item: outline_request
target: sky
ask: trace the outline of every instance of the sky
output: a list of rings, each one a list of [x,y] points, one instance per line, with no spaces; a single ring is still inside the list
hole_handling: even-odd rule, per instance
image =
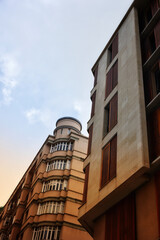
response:
[[[53,133],[57,119],[61,117],[68,116],[74,117],[81,121],[83,128],[82,133],[87,136],[87,122],[90,117],[91,104],[90,97],[90,92],[93,86],[93,76],[91,72],[92,67],[120,22],[133,0],[112,1],[108,0],[0,0],[0,164],[1,168],[0,175],[0,206],[4,205],[30,164],[45,140],[47,136]]]

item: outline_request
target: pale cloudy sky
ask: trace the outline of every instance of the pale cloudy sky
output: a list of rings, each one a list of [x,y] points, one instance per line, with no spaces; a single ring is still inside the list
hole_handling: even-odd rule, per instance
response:
[[[130,5],[132,0],[113,1],[107,0],[0,0],[0,134],[0,159],[1,163],[0,186],[0,206],[4,205],[48,135],[52,134],[57,118],[65,116],[71,116],[81,120],[83,127],[83,133],[86,134],[87,122],[90,116],[90,91],[93,85],[93,77],[90,70]]]

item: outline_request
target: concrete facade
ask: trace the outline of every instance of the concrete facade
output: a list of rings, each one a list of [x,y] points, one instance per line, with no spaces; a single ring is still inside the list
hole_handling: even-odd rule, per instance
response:
[[[159,217],[157,203],[159,204],[157,197],[157,178],[159,178],[160,158],[160,146],[159,137],[152,139],[152,144],[149,138],[149,123],[147,110],[148,106],[145,101],[146,93],[144,88],[145,82],[144,74],[146,62],[142,62],[143,52],[142,53],[143,43],[142,35],[145,31],[145,39],[153,31],[156,36],[156,27],[160,22],[160,6],[159,1],[140,1],[136,0],[131,6],[98,59],[92,69],[94,75],[96,79],[96,83],[91,91],[91,97],[96,94],[94,105],[94,114],[88,122],[88,130],[93,129],[90,140],[91,149],[84,163],[84,169],[89,166],[89,171],[86,186],[87,184],[86,200],[79,210],[79,220],[82,224],[95,240],[110,240],[123,239],[154,240],[159,239],[160,235],[159,230]],[[134,234],[131,238],[131,233],[122,237],[117,233],[116,237],[110,233],[110,238],[108,233],[112,228],[106,225],[108,213],[111,215],[120,204],[124,205],[125,200],[130,194],[134,194],[134,210],[135,208],[134,221],[135,227]],[[106,182],[105,186],[101,186],[101,181],[103,173],[103,150],[107,145],[111,146],[111,140],[117,135],[116,156],[116,170],[115,177]],[[111,130],[104,134],[105,117],[106,112],[105,110],[115,95],[118,94],[117,119],[117,123]],[[109,94],[105,97],[107,85],[107,75],[116,63],[118,61],[118,82]],[[152,15],[145,27],[143,31],[140,29],[141,11],[147,11],[150,6],[156,5],[156,11]],[[160,110],[159,87],[157,87],[157,92],[152,104],[151,111],[157,111],[157,116],[160,116]],[[159,43],[157,39],[156,47],[152,54],[157,56],[153,59],[148,58],[147,62],[152,60],[153,67],[160,60]],[[116,36],[118,36],[118,50],[111,62],[110,60],[110,50]],[[155,143],[157,147],[157,154],[155,159],[151,160],[150,153],[150,147]],[[157,132],[160,127],[160,118],[156,116],[157,126]],[[148,67],[147,72],[154,71]],[[160,75],[158,69],[159,79],[160,82]]]
[[[48,137],[39,151],[11,196],[5,206],[3,211],[0,216],[0,240],[11,239],[11,240],[20,239],[26,240],[43,239],[52,239],[57,240],[61,239],[66,240],[75,239],[79,240],[82,239],[87,240],[92,239],[77,220],[78,210],[82,202],[83,189],[84,183],[83,162],[86,157],[88,138],[82,135],[81,132],[82,127],[79,121],[70,117],[65,117],[58,120],[54,131],[54,135]]]

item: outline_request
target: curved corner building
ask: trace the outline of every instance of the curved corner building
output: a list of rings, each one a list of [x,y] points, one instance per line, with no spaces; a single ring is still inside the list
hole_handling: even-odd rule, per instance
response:
[[[78,210],[82,202],[83,188],[84,184],[83,161],[85,159],[87,150],[88,138],[82,135],[81,132],[82,127],[79,121],[70,117],[59,118],[57,121],[53,136],[49,135],[21,180],[6,204],[0,216],[0,239],[3,240],[9,239],[13,240],[17,239],[28,240],[39,240],[43,239],[50,240],[57,240],[61,239],[66,240],[86,240],[91,238],[87,232],[83,228],[77,220]]]

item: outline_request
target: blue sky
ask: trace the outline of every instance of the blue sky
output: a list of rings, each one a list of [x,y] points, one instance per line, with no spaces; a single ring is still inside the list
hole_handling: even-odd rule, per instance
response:
[[[4,205],[7,200],[48,135],[52,134],[57,118],[65,116],[71,116],[81,120],[83,127],[83,134],[87,135],[86,129],[90,114],[91,103],[90,102],[90,91],[93,85],[93,77],[90,69],[93,65],[130,5],[132,0],[115,1],[105,0],[14,0],[1,0],[0,3],[0,109],[0,131],[1,135],[0,140],[1,167],[0,184],[0,206]]]

